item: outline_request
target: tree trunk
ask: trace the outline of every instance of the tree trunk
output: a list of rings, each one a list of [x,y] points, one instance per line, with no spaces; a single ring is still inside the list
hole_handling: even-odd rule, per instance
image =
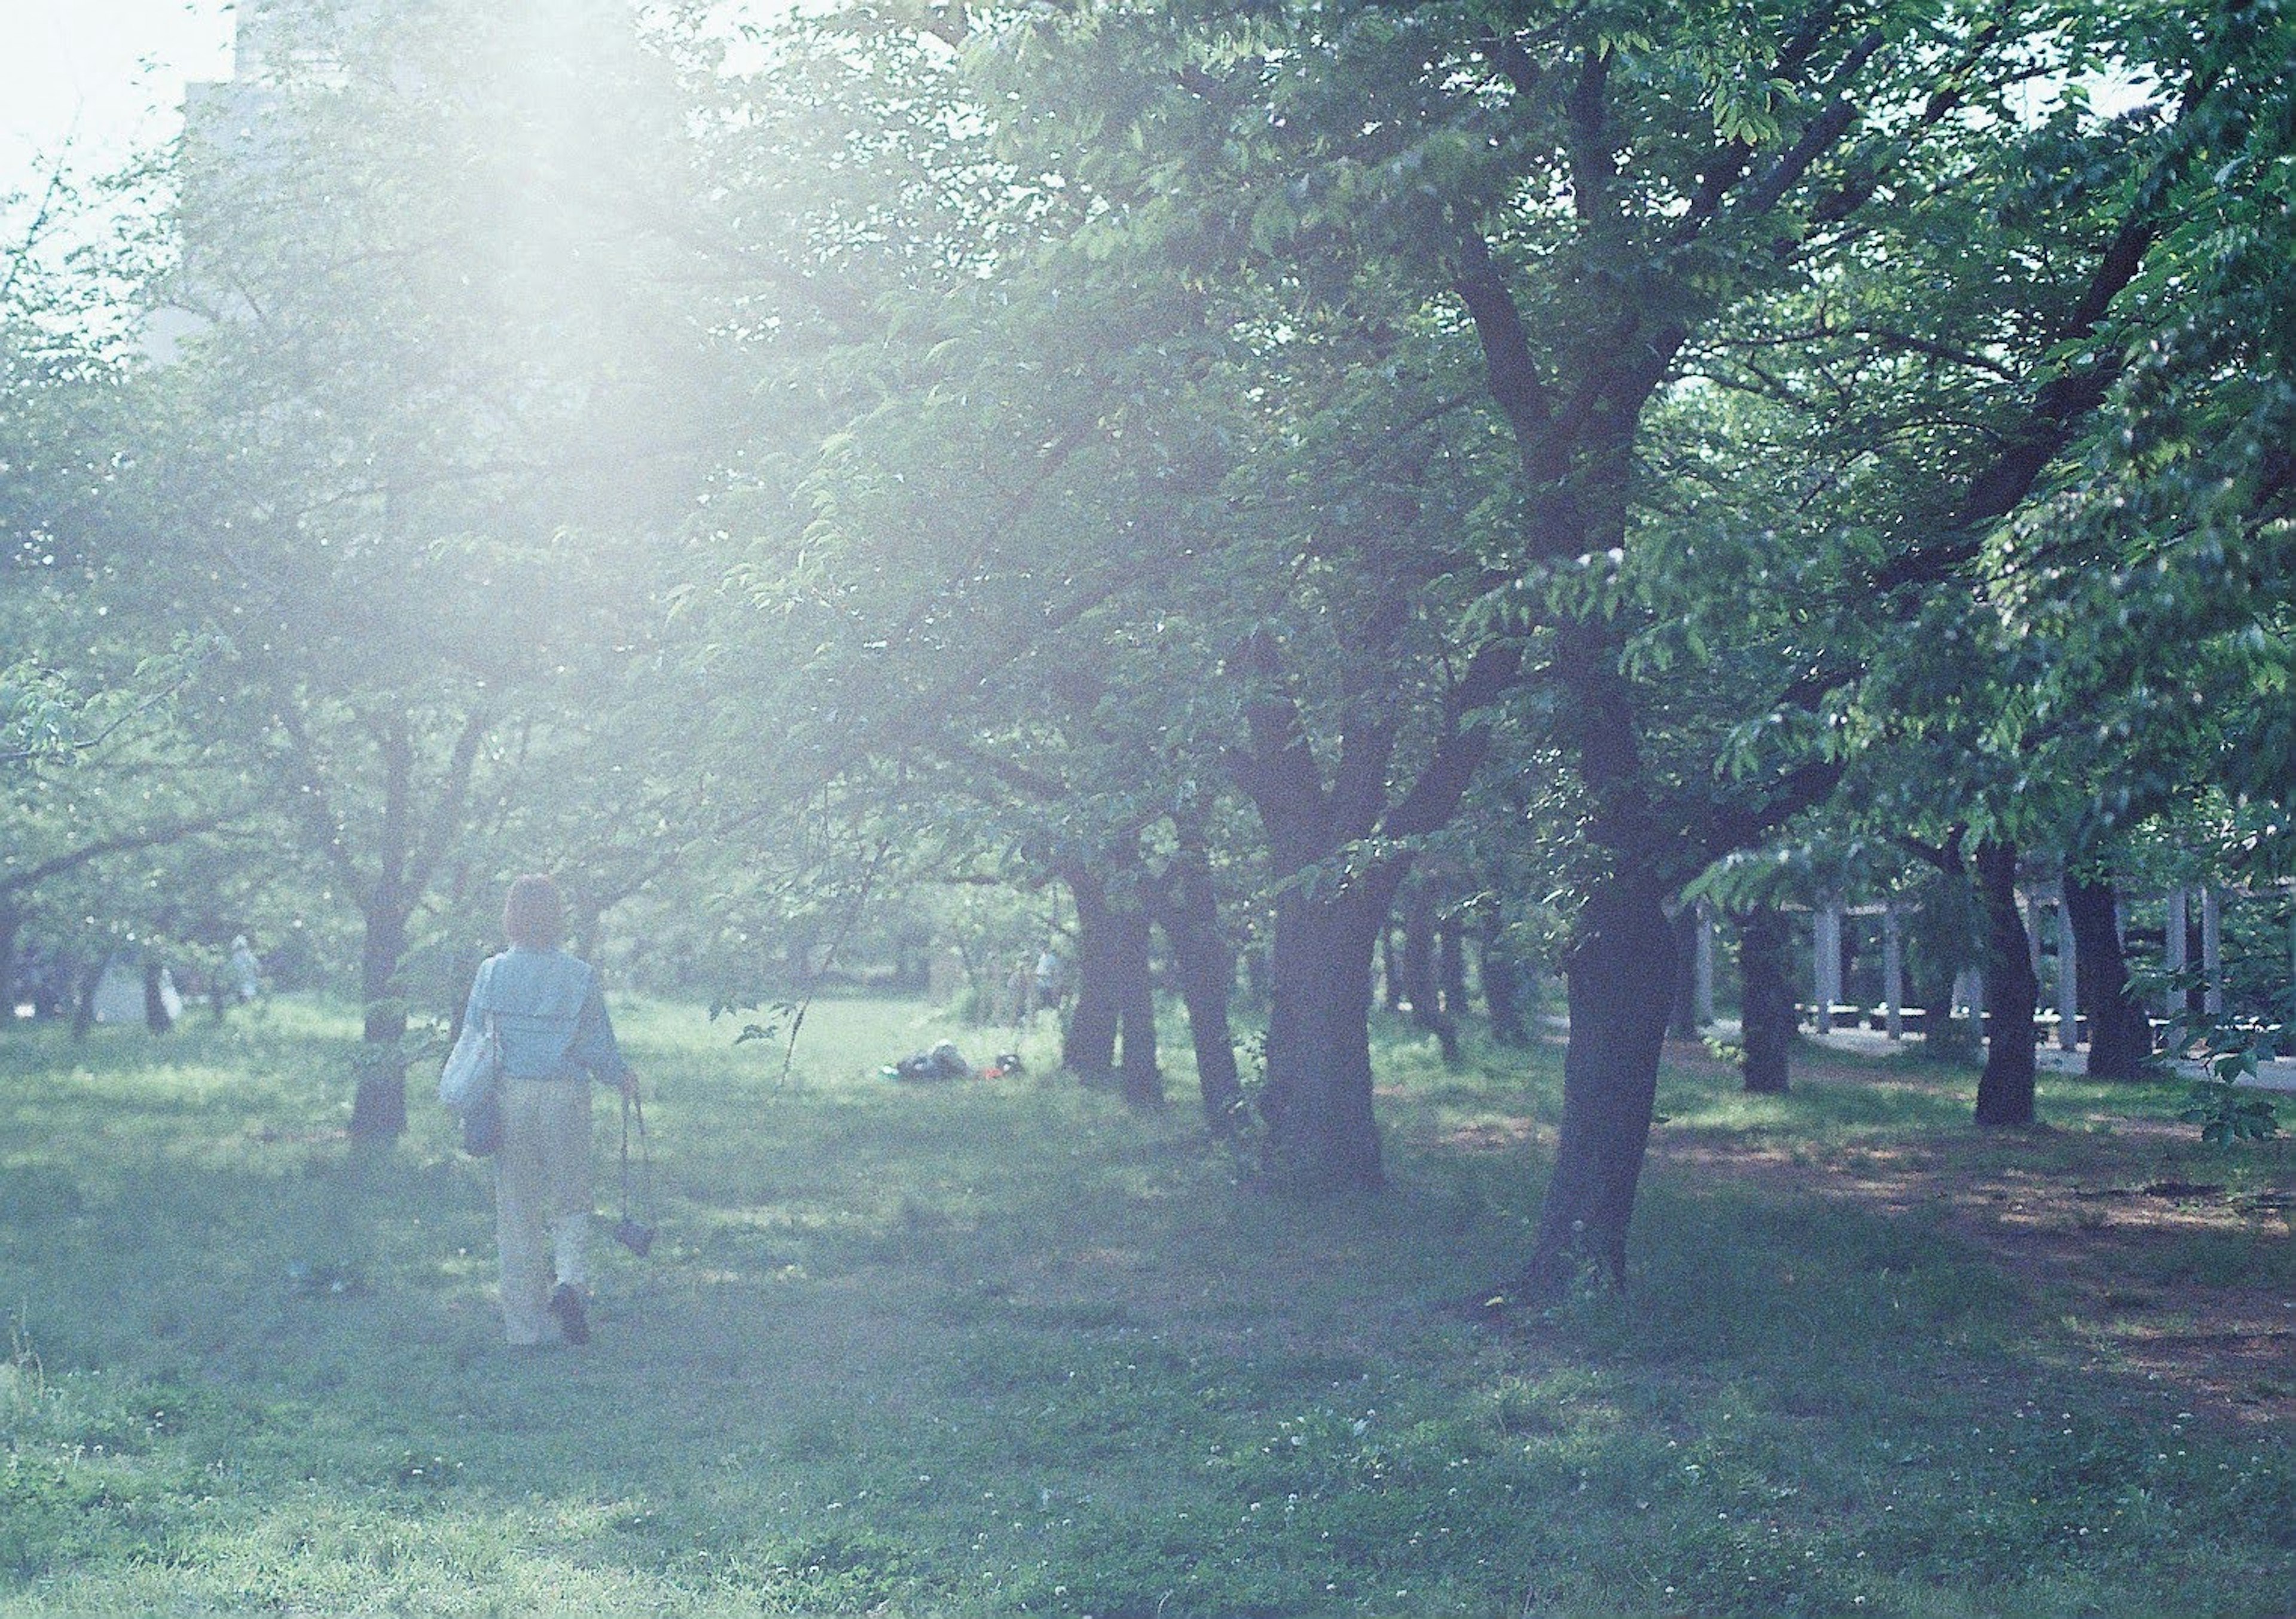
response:
[[[13,905],[0,902],[0,1034],[12,1030],[16,1023],[17,987],[15,974],[18,942],[22,922],[22,912]]]
[[[1410,1003],[1413,1026],[1435,1035],[1446,1067],[1456,1067],[1462,1059],[1456,1025],[1442,1008],[1437,955],[1436,896],[1431,885],[1423,880],[1406,886],[1401,907],[1404,944],[1401,958],[1404,984]]]
[[[2152,1056],[2152,1032],[2147,1011],[2130,996],[2128,969],[2116,920],[2117,894],[2109,879],[2092,882],[2069,870],[2063,882],[2064,906],[2074,943],[2078,1002],[2088,1023],[2089,1047],[2086,1072],[2093,1079],[2135,1080],[2144,1076]]]
[[[1675,971],[1668,1033],[1670,1038],[1685,1042],[1699,1037],[1696,980],[1699,928],[1699,912],[1696,904],[1685,901],[1674,920]]]
[[[1506,945],[1503,919],[1494,911],[1484,926],[1479,965],[1479,976],[1488,1012],[1492,1036],[1498,1043],[1512,1048],[1526,1047],[1530,1042],[1524,1011],[1521,967]]]
[[[1181,822],[1181,848],[1160,895],[1158,919],[1172,954],[1177,983],[1187,1014],[1206,1124],[1216,1134],[1228,1134],[1237,1126],[1242,1093],[1228,1015],[1235,969],[1235,954],[1221,930],[1216,892],[1200,844],[1191,840],[1189,825]]]
[[[1672,936],[1655,875],[1636,868],[1620,848],[1620,869],[1595,881],[1580,913],[1568,967],[1570,1034],[1564,1065],[1563,1117],[1556,1157],[1525,1279],[1530,1298],[1549,1301],[1562,1295],[1584,1269],[1597,1265],[1615,1285],[1625,1281],[1627,1236],[1654,1105],[1657,1068],[1663,1045],[1672,977]]]
[[[109,957],[99,956],[92,962],[81,962],[73,976],[71,1038],[76,1042],[85,1040],[94,1026],[96,993],[109,963]]]
[[[1155,1029],[1152,985],[1150,971],[1150,918],[1135,895],[1132,904],[1116,911],[1112,918],[1120,1055],[1116,1075],[1126,1103],[1136,1108],[1160,1108],[1164,1100]]]
[[[1454,1023],[1471,1013],[1461,920],[1456,917],[1439,923],[1437,931],[1437,963],[1445,1017]]]
[[[1391,923],[1380,928],[1379,951],[1381,969],[1381,1002],[1389,1013],[1399,1013],[1408,997],[1406,984],[1406,976],[1400,964],[1397,929]]]
[[[1987,1022],[1986,1059],[1979,1087],[1975,1118],[1982,1125],[2020,1125],[2032,1123],[2036,1116],[2037,1033],[2035,1017],[2039,985],[2031,964],[2029,938],[2016,895],[2017,852],[2014,845],[1988,842],[1977,850],[1976,863],[1986,926]]]
[[[1273,1180],[1301,1190],[1370,1190],[1385,1184],[1373,1104],[1374,1082],[1368,1041],[1372,956],[1393,894],[1395,875],[1371,874],[1349,889],[1313,895],[1293,888],[1279,899],[1271,965],[1273,995],[1267,1037],[1267,1083],[1260,1101],[1267,1131],[1263,1162]]]
[[[1074,869],[1062,874],[1074,896],[1077,912],[1077,993],[1063,1035],[1062,1065],[1087,1084],[1109,1084],[1114,1074],[1120,1003],[1114,920],[1100,874]]]
[[[146,955],[142,967],[142,984],[144,1016],[148,1032],[155,1035],[162,1035],[172,1032],[175,1020],[166,1002],[165,991],[167,969],[164,962],[155,955]]]
[[[1774,906],[1760,906],[1736,918],[1740,946],[1742,1018],[1742,1068],[1744,1092],[1756,1094],[1784,1094],[1790,1088],[1790,1055],[1795,1033],[1795,1002],[1792,985],[1791,936],[1786,917]]]
[[[406,949],[409,910],[398,905],[396,895],[378,895],[366,912],[362,955],[363,1031],[365,1045],[360,1054],[350,1127],[353,1138],[365,1141],[392,1140],[404,1133],[407,1121],[402,1044],[407,1024],[407,1010],[397,977]]]

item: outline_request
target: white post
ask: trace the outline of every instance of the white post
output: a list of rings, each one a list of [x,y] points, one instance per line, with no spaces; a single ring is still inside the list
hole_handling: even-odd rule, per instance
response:
[[[1828,901],[1821,905],[1816,914],[1813,938],[1814,990],[1817,1004],[1816,1028],[1820,1034],[1832,1031],[1832,1010],[1841,993],[1841,953],[1842,911],[1838,903]]]
[[[1702,900],[1697,903],[1693,982],[1693,1016],[1698,1026],[1703,1027],[1714,1022],[1715,927],[1712,908],[1708,902]]]
[[[2167,895],[2163,956],[2163,969],[2171,976],[2184,973],[2187,965],[2186,943],[2187,919],[2185,889],[2181,885],[2171,889]],[[2171,1018],[2182,1016],[2185,1008],[2184,991],[2180,987],[2170,989],[2166,1011]]]
[[[2225,977],[2221,949],[2221,892],[2212,883],[2201,888],[2202,963],[2205,985],[2203,1010],[2211,1017],[2220,1016],[2224,1009]]]
[[[1895,904],[1885,904],[1882,915],[1882,965],[1886,1036],[1892,1042],[1903,1038],[1903,956],[1901,926]]]
[[[2078,990],[2076,946],[2068,908],[2060,887],[2055,907],[2057,957],[2057,997],[2060,1020],[2057,1041],[2059,1049],[2069,1051],[2076,1050],[2079,1043]]]

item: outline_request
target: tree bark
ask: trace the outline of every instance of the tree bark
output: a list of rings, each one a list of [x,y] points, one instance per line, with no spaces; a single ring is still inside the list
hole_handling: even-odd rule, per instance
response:
[[[1172,953],[1176,977],[1187,1015],[1206,1124],[1215,1134],[1230,1134],[1237,1125],[1242,1092],[1228,1013],[1235,971],[1235,953],[1221,929],[1217,896],[1199,830],[1177,816],[1181,847],[1158,895],[1157,920]]]
[[[17,988],[15,978],[18,944],[22,922],[22,912],[0,897],[0,1034],[12,1030],[16,1023]]]
[[[1150,972],[1150,917],[1136,894],[1113,914],[1114,949],[1112,963],[1116,972],[1119,1050],[1117,1075],[1120,1092],[1127,1104],[1136,1108],[1160,1108],[1164,1099],[1155,1026],[1152,984]]]
[[[1106,1084],[1113,1079],[1120,1007],[1114,922],[1101,875],[1073,868],[1062,873],[1071,891],[1077,912],[1077,993],[1063,1035],[1062,1064],[1087,1085]]]
[[[1439,922],[1437,933],[1437,968],[1441,988],[1443,1012],[1454,1023],[1471,1013],[1462,921],[1456,916]]]
[[[147,954],[142,965],[142,987],[144,1017],[148,1032],[155,1035],[166,1034],[172,1031],[175,1020],[166,1002],[165,991],[167,969],[164,962],[156,955]]]
[[[406,1110],[404,1063],[400,1051],[409,1018],[397,974],[406,951],[410,907],[399,903],[395,891],[373,895],[366,914],[362,952],[363,1038],[349,1130],[355,1140],[375,1141],[394,1139],[406,1130]]]
[[[2035,1119],[2038,1034],[2034,1019],[2039,985],[2031,964],[2029,938],[2016,895],[2017,853],[2014,844],[1987,842],[1977,850],[1976,864],[1986,926],[1987,1021],[1986,1059],[1978,1091],[1975,1116],[1979,1124],[1996,1126],[2029,1124]]]
[[[1682,1041],[1696,1040],[1699,1034],[1696,998],[1696,969],[1699,931],[1699,913],[1697,905],[1685,901],[1673,920],[1675,967],[1668,1037]]]
[[[1529,1297],[1549,1301],[1563,1294],[1582,1271],[1596,1266],[1614,1286],[1625,1282],[1627,1236],[1651,1124],[1669,1000],[1672,934],[1662,907],[1662,887],[1652,873],[1625,863],[1622,869],[1595,880],[1581,910],[1567,969],[1570,1030],[1564,1067],[1564,1111],[1556,1157],[1525,1279]]]
[[[2088,1023],[2089,1047],[2086,1072],[2093,1079],[2134,1080],[2144,1076],[2152,1053],[2152,1038],[2148,1014],[2130,995],[2128,969],[2116,921],[2117,895],[2110,879],[2090,880],[2069,870],[2063,882],[2064,904],[2074,943],[2078,1002]]]
[[[1760,906],[1737,917],[1742,988],[1742,1069],[1744,1092],[1756,1094],[1785,1094],[1790,1089],[1790,1055],[1796,1028],[1790,929],[1785,916],[1774,906]]]
[[[94,1020],[96,993],[109,963],[108,956],[99,955],[91,962],[82,962],[75,975],[72,1018],[70,1035],[75,1042],[84,1040],[92,1029]]]
[[[1267,1128],[1266,1168],[1277,1182],[1300,1190],[1374,1190],[1385,1184],[1380,1140],[1373,1110],[1374,1081],[1368,1040],[1372,953],[1391,898],[1395,878],[1390,875],[1329,897],[1310,897],[1294,887],[1279,899],[1271,966],[1272,1002],[1267,1033],[1267,1080],[1259,1102]]]
[[[1401,966],[1414,1026],[1435,1035],[1446,1067],[1456,1067],[1462,1058],[1456,1025],[1443,1009],[1438,958],[1435,895],[1431,886],[1423,880],[1405,886],[1400,907],[1404,941]]]
[[[1500,1044],[1512,1048],[1525,1047],[1531,1042],[1524,1015],[1522,967],[1508,948],[1504,935],[1505,921],[1494,912],[1484,925],[1479,966],[1479,975],[1489,1016],[1492,1037]]]

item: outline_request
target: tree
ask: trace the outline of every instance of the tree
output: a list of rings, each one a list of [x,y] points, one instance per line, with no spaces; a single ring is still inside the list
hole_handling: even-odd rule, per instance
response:
[[[116,589],[152,618],[216,627],[236,649],[195,717],[250,773],[365,925],[360,980],[369,1050],[352,1116],[356,1134],[390,1137],[404,1127],[402,960],[488,781],[512,767],[502,727],[580,711],[611,683],[660,581],[646,542],[685,511],[700,450],[694,369],[707,342],[657,299],[659,257],[614,207],[619,191],[660,191],[665,115],[644,60],[603,13],[543,37],[525,20],[451,7],[402,18],[266,15],[266,77],[204,102],[181,157],[183,262],[160,295],[201,322],[141,383],[138,446],[87,544]],[[570,97],[584,76],[620,91],[594,117]]]

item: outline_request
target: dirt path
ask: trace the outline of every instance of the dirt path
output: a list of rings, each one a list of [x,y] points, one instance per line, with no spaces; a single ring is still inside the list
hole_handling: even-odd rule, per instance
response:
[[[2296,1153],[2267,1146],[2226,1156],[2201,1147],[2192,1125],[2057,1108],[2051,1124],[2025,1132],[1954,1131],[1874,1144],[1780,1143],[1717,1132],[1667,1131],[1654,1146],[1654,1157],[1789,1194],[1841,1199],[1868,1210],[1922,1214],[1979,1247],[2021,1280],[2079,1363],[2172,1383],[2221,1414],[2252,1422],[2296,1422]],[[1970,1088],[1966,1075],[1877,1073],[1873,1067],[1797,1057],[1795,1086],[1884,1084],[1959,1094]],[[1669,1059],[1688,1067],[1710,1059],[1678,1051]]]

